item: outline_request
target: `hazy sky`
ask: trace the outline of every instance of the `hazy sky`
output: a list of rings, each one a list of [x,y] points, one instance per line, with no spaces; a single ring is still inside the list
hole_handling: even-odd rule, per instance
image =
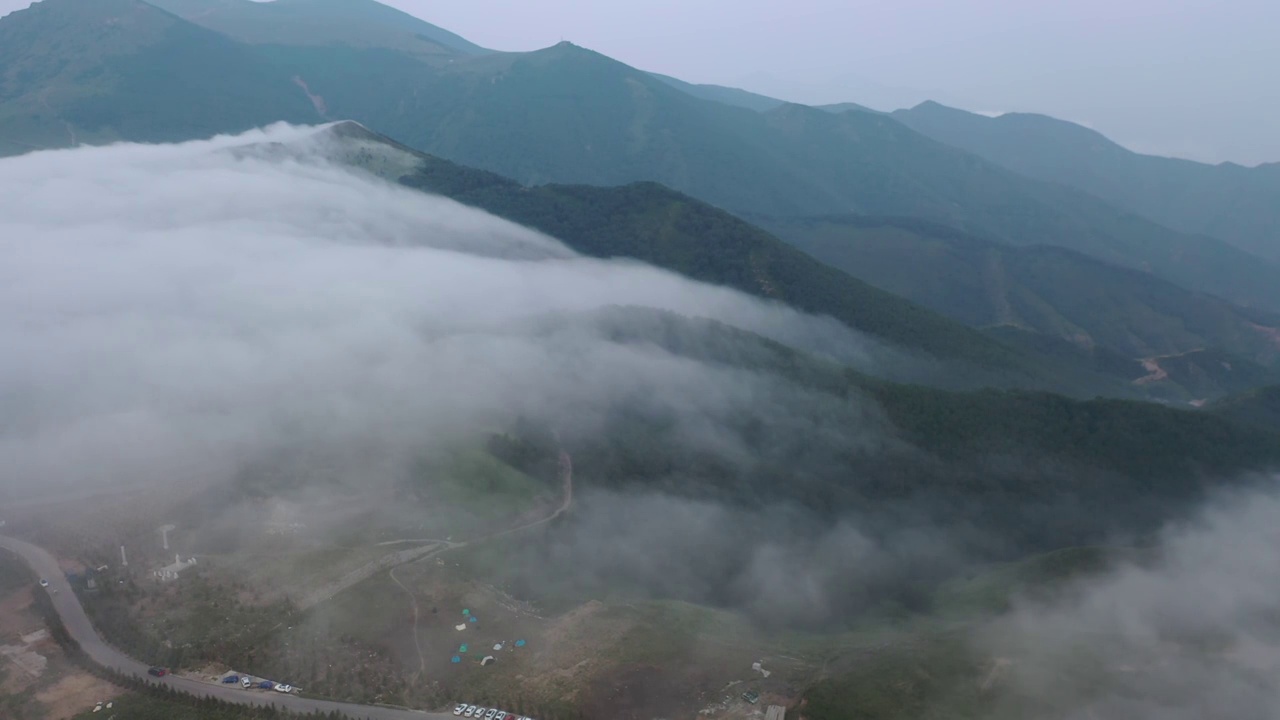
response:
[[[564,38],[637,66],[694,81],[734,85],[801,102],[855,101],[885,110],[929,98],[978,111],[1033,110],[1084,123],[1135,149],[1211,161],[1280,161],[1280,133],[1274,133],[1274,119],[1280,116],[1280,86],[1270,74],[1280,63],[1280,44],[1272,40],[1280,21],[1280,4],[1270,0],[943,0],[660,0],[545,0],[535,3],[506,0],[384,0],[494,50],[525,50],[548,46]],[[0,13],[29,4],[29,0],[0,0]]]

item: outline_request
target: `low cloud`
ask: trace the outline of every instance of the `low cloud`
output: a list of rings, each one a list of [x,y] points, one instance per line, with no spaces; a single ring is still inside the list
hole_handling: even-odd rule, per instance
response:
[[[544,320],[627,305],[719,320],[857,361],[873,344],[840,325],[637,263],[583,258],[554,239],[442,198],[426,196],[326,162],[320,129],[279,126],[234,137],[164,146],[127,145],[36,153],[0,162],[0,413],[0,489],[13,496],[32,489],[84,485],[206,483],[231,478],[249,460],[281,444],[328,448],[333,473],[365,484],[397,474],[413,453],[526,415],[566,429],[590,423],[594,413],[636,396],[663,408],[702,443],[729,443],[716,424],[768,396],[767,381],[647,347],[609,343],[590,327],[547,334],[537,329]],[[776,422],[822,422],[794,409]]]
[[[984,636],[986,651],[1010,661],[1002,692],[1011,706],[1035,709],[1039,716],[1086,720],[1188,720],[1211,717],[1271,718],[1280,706],[1280,529],[1280,492],[1273,489],[1236,494],[1213,503],[1194,520],[1169,527],[1154,548],[1099,578],[1080,583],[1054,602],[1023,601]]]

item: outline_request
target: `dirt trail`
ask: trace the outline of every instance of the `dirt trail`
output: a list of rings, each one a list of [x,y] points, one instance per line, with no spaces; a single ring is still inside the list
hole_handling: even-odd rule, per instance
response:
[[[418,626],[419,622],[419,607],[413,592],[407,587],[396,577],[395,572],[398,568],[394,568],[389,571],[389,578],[408,595],[411,603],[413,613],[412,634],[416,652],[418,656],[420,664],[419,669],[412,680],[416,681],[425,671],[425,660],[419,638]]]
[[[1144,358],[1140,360],[1144,368],[1149,374],[1140,378],[1133,380],[1133,384],[1139,385],[1143,385],[1164,380],[1168,378],[1168,373],[1160,365],[1159,360],[1183,357],[1195,353],[1203,351],[1204,348],[1195,348],[1184,352]]]

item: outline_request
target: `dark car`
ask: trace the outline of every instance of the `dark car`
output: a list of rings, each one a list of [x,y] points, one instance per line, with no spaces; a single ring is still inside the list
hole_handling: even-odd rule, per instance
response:
[[[162,667],[151,667],[148,671],[149,674],[156,677],[162,677],[168,674],[167,669]]]
[[[233,684],[241,682],[239,676],[232,675],[227,677],[222,680],[222,683],[227,684]]]

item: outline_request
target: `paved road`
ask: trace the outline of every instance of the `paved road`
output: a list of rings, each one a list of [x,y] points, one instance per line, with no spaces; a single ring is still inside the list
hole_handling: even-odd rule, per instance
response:
[[[273,704],[277,707],[304,713],[337,711],[350,717],[372,720],[445,720],[454,717],[449,713],[435,713],[335,702],[257,690],[244,690],[237,686],[216,684],[170,675],[163,678],[150,677],[147,673],[148,665],[127,656],[105,643],[95,630],[53,555],[34,545],[10,537],[0,536],[0,547],[19,555],[39,576],[49,580],[53,603],[68,632],[93,662],[105,667],[155,683],[168,686],[187,694],[202,697],[212,697],[238,704],[263,706]]]

